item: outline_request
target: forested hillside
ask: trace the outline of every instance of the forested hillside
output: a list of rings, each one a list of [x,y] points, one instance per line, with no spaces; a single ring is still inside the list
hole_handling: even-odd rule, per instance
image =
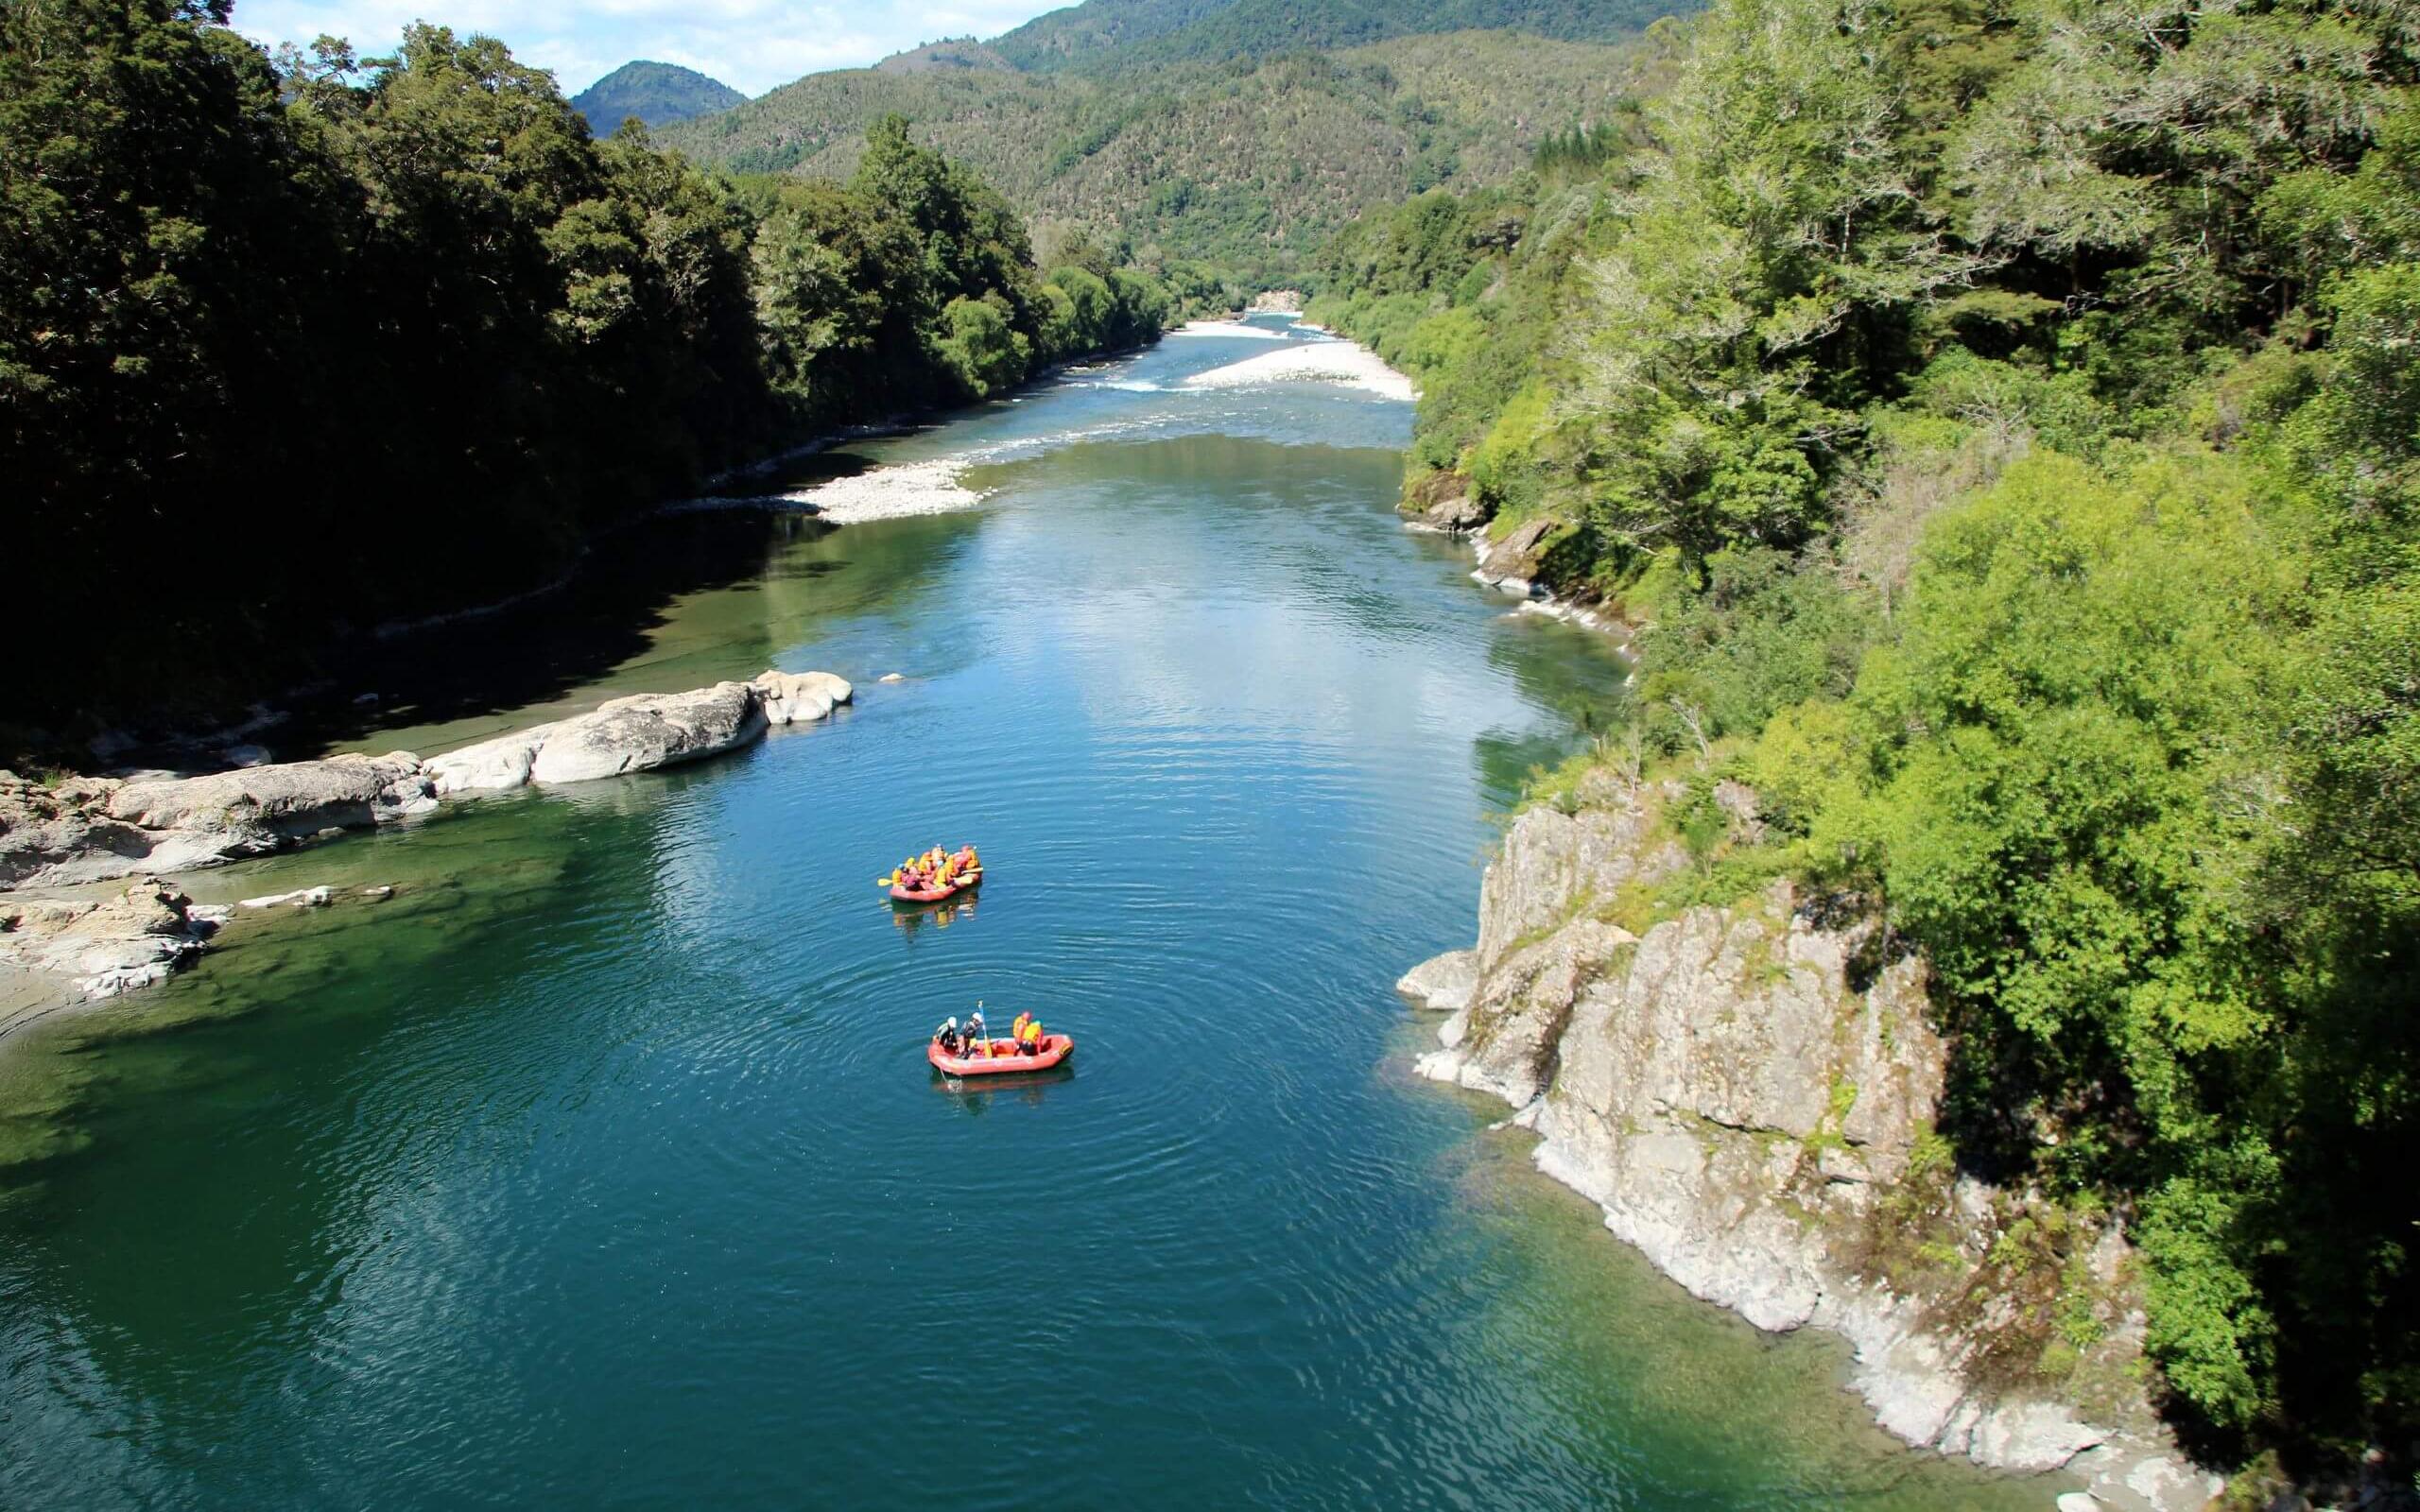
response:
[[[1611,41],[1631,35],[1677,8],[1653,0],[1436,0],[1413,7],[1378,0],[1088,0],[1080,5],[1046,14],[996,39],[991,50],[1012,67],[1040,72],[1071,67],[1123,69],[1137,65],[1267,57],[1289,51],[1351,47],[1408,36],[1487,29],[1512,30],[1567,41]]]
[[[273,60],[225,26],[225,7],[160,0],[66,0],[0,10],[0,447],[19,624],[44,629],[47,650],[14,663],[9,720],[93,718],[132,696],[153,715],[212,702],[308,665],[332,631],[523,591],[558,570],[594,529],[694,489],[706,473],[832,425],[991,393],[1050,360],[1150,338],[1169,308],[1163,287],[1077,244],[1046,276],[1036,269],[1021,215],[973,173],[879,120],[848,182],[720,185],[634,132],[596,140],[544,73],[517,64],[499,42],[415,25],[391,57],[365,62],[340,43]]]
[[[1548,143],[1528,177],[1477,196],[1428,195],[1360,221],[1323,252],[1316,315],[1373,342],[1423,381],[1412,497],[1475,493],[1498,535],[1543,521],[1531,568],[1564,592],[1604,597],[1642,627],[1636,724],[1590,760],[1629,782],[1662,771],[1688,793],[1662,817],[1698,863],[1684,881],[1606,904],[1636,927],[1693,902],[1733,902],[1787,874],[1833,908],[1881,910],[1895,951],[1922,954],[1956,1055],[1945,1135],[1966,1170],[2125,1220],[2148,1268],[2149,1344],[2178,1422],[2221,1457],[2277,1448],[2298,1468],[2411,1454],[2420,1342],[2420,121],[2411,14],[2399,5],[1726,1],[1693,26],[1671,90],[1641,111]],[[1758,796],[1754,825],[1717,801],[1731,779]]]
[[[574,97],[571,102],[596,133],[612,133],[627,118],[634,117],[652,129],[742,104],[746,95],[710,77],[678,65],[644,60],[622,64]]]
[[[732,111],[675,127],[665,138],[697,160],[746,171],[843,177],[852,170],[867,121],[893,112],[911,117],[925,139],[975,166],[1034,215],[1134,246],[1144,257],[1202,261],[1262,284],[1283,284],[1305,273],[1309,253],[1357,212],[1440,183],[1480,184],[1516,172],[1544,135],[1606,114],[1634,85],[1633,48],[1481,32],[1413,37],[1336,53],[1297,52],[1257,62],[1182,65],[1102,74],[1033,74],[996,68],[863,69],[813,75]]]

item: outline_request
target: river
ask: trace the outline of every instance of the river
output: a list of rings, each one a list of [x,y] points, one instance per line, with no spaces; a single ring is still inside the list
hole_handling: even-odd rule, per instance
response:
[[[1186,382],[1299,336],[1270,321],[1258,336],[1185,336],[922,430],[803,465],[890,507],[982,494],[981,507],[831,527],[786,514],[679,518],[621,537],[572,590],[501,618],[400,641],[282,741],[433,751],[630,689],[681,689],[776,665],[852,677],[856,706],[725,760],[624,780],[458,805],[428,821],[187,880],[206,899],[320,884],[397,885],[393,900],[236,923],[203,967],[140,999],[36,1024],[0,1051],[0,1506],[19,1507],[887,1506],[2042,1508],[2049,1491],[1896,1448],[1845,1390],[1836,1342],[1764,1336],[1668,1284],[1524,1161],[1527,1135],[1486,1131],[1504,1112],[1409,1078],[1416,1035],[1390,984],[1408,964],[1472,937],[1480,866],[1523,776],[1616,714],[1624,670],[1609,644],[1474,585],[1459,544],[1404,531],[1392,512],[1410,406],[1338,384],[1195,387]],[[922,1062],[926,1032],[981,1000],[995,1024],[1027,1006],[1080,1041],[1071,1069],[1012,1088],[947,1086]],[[980,901],[951,914],[893,912],[873,880],[910,849],[971,838],[991,866]]]

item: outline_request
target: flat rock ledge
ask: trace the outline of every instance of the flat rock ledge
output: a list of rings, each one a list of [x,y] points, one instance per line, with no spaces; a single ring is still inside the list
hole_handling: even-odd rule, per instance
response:
[[[717,755],[749,744],[772,728],[820,721],[855,697],[851,683],[828,672],[774,672],[683,693],[609,699],[596,710],[424,761],[407,751],[248,766],[201,776],[31,780],[0,770],[0,893],[69,888],[137,875],[153,879],[113,900],[29,897],[0,902],[0,963],[69,974],[84,996],[104,996],[153,984],[191,959],[216,921],[156,878],[264,855],[350,831],[394,823],[432,812],[448,796],[593,781]],[[311,902],[309,889],[272,902]]]
[[[686,693],[633,696],[607,701],[590,713],[529,729],[435,757],[423,767],[438,797],[592,781],[717,755],[753,742],[770,728],[818,721],[855,697],[851,683],[832,674],[768,671],[748,683],[727,681]]]

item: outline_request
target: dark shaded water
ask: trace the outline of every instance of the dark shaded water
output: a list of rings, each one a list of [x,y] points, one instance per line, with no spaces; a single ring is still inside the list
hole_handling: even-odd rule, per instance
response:
[[[856,678],[857,707],[712,765],[461,806],[428,823],[207,878],[212,895],[392,882],[394,901],[239,924],[208,967],[145,999],[19,1035],[0,1070],[0,1503],[10,1507],[567,1505],[2021,1507],[2049,1495],[1894,1451],[1838,1387],[1838,1351],[1813,1339],[1774,1342],[1679,1295],[1480,1126],[1500,1113],[1409,1082],[1397,972],[1473,933],[1479,862],[1521,775],[1617,703],[1622,671],[1603,644],[1478,590],[1461,552],[1394,523],[1405,406],[1331,387],[1189,393],[1181,377],[1264,349],[1244,338],[1194,338],[867,454],[884,467],[966,455],[986,507],[839,529],[756,520],[747,570],[701,574],[590,643],[571,625],[494,676],[532,711],[480,701],[474,680],[389,677],[369,746],[433,749],[629,687],[688,687],[776,662]],[[1024,1086],[968,1091],[937,1082],[920,1057],[930,1025],[981,999],[997,1021],[1028,1006],[1080,1040],[1073,1069]],[[950,915],[893,913],[872,880],[908,849],[976,838],[993,869],[979,903]]]

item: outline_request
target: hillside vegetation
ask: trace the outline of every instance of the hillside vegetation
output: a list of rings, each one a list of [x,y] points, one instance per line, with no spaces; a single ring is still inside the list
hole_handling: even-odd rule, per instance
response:
[[[26,659],[4,717],[15,722],[90,720],[130,703],[154,718],[308,670],[332,631],[520,592],[561,569],[593,531],[693,490],[712,471],[830,426],[995,392],[1049,361],[1151,338],[1170,308],[1165,288],[1079,244],[1039,271],[1020,215],[974,172],[910,140],[904,121],[877,121],[849,181],[720,185],[634,131],[596,140],[543,71],[521,66],[497,41],[415,25],[391,57],[363,63],[341,43],[272,60],[224,26],[225,9],[167,0],[65,0],[0,11],[0,478],[8,479],[13,559],[42,565],[17,584],[16,613],[60,632],[43,657]],[[116,607],[128,572],[156,580],[140,617]],[[167,688],[151,671],[164,655],[182,669]]]
[[[1837,906],[1882,911],[1893,950],[1922,954],[1955,1059],[1944,1132],[1967,1170],[2123,1218],[2147,1263],[2148,1345],[2178,1423],[2221,1455],[2278,1447],[2302,1466],[2350,1466],[2371,1448],[2408,1477],[2420,1389],[2420,106],[2408,7],[2171,1],[1725,0],[1694,26],[1671,90],[1638,112],[1549,143],[1528,177],[1469,197],[1434,193],[1360,221],[1325,250],[1314,313],[1374,343],[1422,379],[1412,496],[1473,490],[1496,524],[1546,523],[1531,568],[1566,592],[1608,598],[1642,627],[1637,722],[1593,759],[1634,785],[1660,766],[1688,785],[1676,826],[1696,866],[1634,913],[1743,898],[1785,872]],[[1725,779],[1753,787],[1763,813],[1745,826],[1717,801]]]
[[[1676,8],[1651,0],[1436,0],[1411,7],[1384,0],[1089,0],[1081,5],[1046,14],[994,40],[990,49],[1012,68],[1040,72],[1075,67],[1119,70],[1140,65],[1267,57],[1288,51],[1352,47],[1408,36],[1478,30],[1512,30],[1566,41],[1611,41],[1630,36]]]
[[[1040,220],[1077,228],[1105,244],[1129,243],[1146,260],[1203,261],[1267,285],[1302,277],[1311,252],[1358,212],[1439,184],[1481,184],[1517,172],[1544,135],[1607,114],[1635,86],[1635,47],[1481,31],[1408,37],[1332,53],[1298,51],[1259,59],[1043,73],[985,65],[977,51],[953,43],[921,50],[919,65],[815,74],[734,110],[671,129],[665,140],[699,162],[737,171],[841,177],[852,171],[868,123],[890,112],[909,116],[924,138],[976,167]]]
[[[675,64],[640,60],[623,64],[571,99],[571,106],[585,118],[594,132],[608,133],[618,129],[624,119],[635,117],[651,129],[727,109],[744,102],[745,94],[703,74]]]

